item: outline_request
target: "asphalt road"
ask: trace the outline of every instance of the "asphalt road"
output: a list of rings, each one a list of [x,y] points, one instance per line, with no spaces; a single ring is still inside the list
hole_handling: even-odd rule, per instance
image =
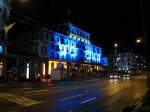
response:
[[[141,76],[143,77],[136,77],[128,79],[97,79],[78,81],[64,82],[57,84],[52,84],[30,83],[22,83],[24,84],[19,83],[11,84],[0,84],[0,112],[119,112],[125,107],[128,105],[135,105],[143,96],[147,91],[146,82],[146,77]]]

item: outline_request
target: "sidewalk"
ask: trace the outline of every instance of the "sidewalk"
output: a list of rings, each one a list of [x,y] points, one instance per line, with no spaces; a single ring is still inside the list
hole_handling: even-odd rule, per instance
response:
[[[143,99],[141,104],[137,111],[135,112],[150,112],[150,90],[149,90],[146,95]]]

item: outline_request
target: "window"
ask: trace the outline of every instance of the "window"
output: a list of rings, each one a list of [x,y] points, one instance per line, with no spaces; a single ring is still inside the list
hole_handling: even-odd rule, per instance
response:
[[[54,41],[54,39],[53,35],[49,35],[50,40],[49,38],[50,41]]]
[[[58,44],[56,47],[55,45],[55,50],[58,51],[60,51]]]
[[[61,51],[64,51],[64,47],[62,47]]]
[[[72,46],[74,46],[74,42],[72,42]]]
[[[43,55],[47,55],[47,47],[45,46],[43,46],[41,50],[41,54]]]
[[[64,38],[62,36],[61,40],[61,44],[64,44]]]
[[[65,44],[69,45],[68,44],[68,40],[65,40]]]
[[[57,38],[57,42],[59,42],[59,38]]]
[[[0,8],[0,12],[2,12],[3,11],[1,7]]]
[[[68,46],[66,49],[67,52],[69,52]]]
[[[54,45],[55,44],[51,43],[51,49],[54,49]]]

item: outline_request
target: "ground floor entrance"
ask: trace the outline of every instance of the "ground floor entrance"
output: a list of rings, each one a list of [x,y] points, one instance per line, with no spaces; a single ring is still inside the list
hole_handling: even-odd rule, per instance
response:
[[[60,70],[61,79],[66,79],[80,77],[92,77],[100,75],[100,74],[103,70],[102,66],[98,65],[94,65],[89,63],[83,63],[67,62],[55,60],[51,60],[42,58],[30,57],[21,56],[13,55],[8,55],[5,61],[5,64],[4,63],[4,62],[0,60],[0,76],[3,74],[4,70],[4,65],[7,65],[5,68],[5,75],[4,77],[8,80],[29,80],[50,81],[51,79],[52,73],[54,70],[59,68]],[[53,75],[55,75],[54,73]]]

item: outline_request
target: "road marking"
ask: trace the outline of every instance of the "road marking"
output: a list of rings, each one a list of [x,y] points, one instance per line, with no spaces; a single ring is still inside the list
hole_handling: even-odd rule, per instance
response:
[[[111,87],[105,87],[107,88],[99,89],[99,91],[103,91],[109,89]]]
[[[67,91],[79,89],[91,87],[95,86],[97,85],[90,85],[88,86],[83,86],[79,87],[81,86],[77,87],[71,88],[64,90]]]
[[[79,97],[84,95],[86,94],[80,94],[76,95],[64,98],[63,98],[58,101],[62,101],[71,99]]]
[[[85,81],[96,81],[100,79],[92,79],[90,80],[82,80]]]
[[[21,89],[27,90],[31,90],[33,88],[23,88]]]
[[[17,104],[24,106],[30,106],[38,104],[42,103],[40,102],[42,101],[38,101],[24,97],[12,94],[8,93],[0,93],[0,97],[8,100]]]
[[[45,89],[41,89],[43,90],[38,90],[28,91],[25,93],[32,93],[45,92],[49,92],[51,90]]]
[[[68,91],[80,89],[85,88],[97,86],[98,85],[91,85],[87,86],[82,86],[70,88],[56,91],[52,91],[47,89],[37,90],[29,91],[25,91],[25,95],[31,96],[32,94],[36,95],[34,94],[54,94],[55,92],[55,94],[63,92],[67,92]]]
[[[90,85],[88,86],[83,86],[71,88],[66,89],[58,91],[54,91],[46,90],[41,90],[31,91],[26,92],[28,93],[33,93],[31,92],[36,93],[42,92],[53,93],[59,93],[73,90],[85,88],[96,86],[97,85]]]
[[[90,101],[96,100],[96,97],[89,99],[81,102],[80,104],[82,104],[86,103]]]

